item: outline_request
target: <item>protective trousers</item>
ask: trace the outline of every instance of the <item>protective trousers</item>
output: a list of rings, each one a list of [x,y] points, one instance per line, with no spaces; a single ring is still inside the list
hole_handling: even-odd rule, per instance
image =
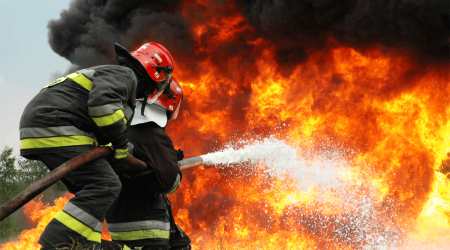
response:
[[[71,250],[73,244],[79,247],[74,249],[101,249],[101,237],[102,227],[106,212],[119,194],[121,189],[121,182],[109,164],[105,159],[102,158],[79,167],[64,177],[63,181],[71,193],[76,194],[55,217],[49,223],[42,234],[38,243],[42,245],[43,249],[55,249],[67,247]],[[69,160],[87,151],[87,149],[79,149],[68,152],[55,154],[40,154],[36,157],[41,160],[50,170],[54,169]]]

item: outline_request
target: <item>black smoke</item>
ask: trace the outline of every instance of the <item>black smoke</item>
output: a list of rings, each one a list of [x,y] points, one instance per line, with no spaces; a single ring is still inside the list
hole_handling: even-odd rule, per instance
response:
[[[376,46],[387,49],[399,49],[414,56],[424,63],[435,62],[448,62],[450,54],[449,45],[450,40],[449,31],[449,0],[443,0],[305,0],[278,1],[270,0],[259,0],[237,1],[211,0],[205,5],[191,1],[174,0],[158,1],[132,0],[73,0],[68,9],[61,12],[60,19],[49,21],[49,42],[52,49],[79,68],[108,63],[115,63],[113,45],[116,41],[131,50],[135,49],[145,42],[154,41],[165,45],[176,58],[176,63],[186,69],[196,69],[198,61],[208,58],[217,65],[224,62],[231,56],[246,55],[241,57],[246,68],[254,64],[253,56],[259,55],[259,51],[253,51],[246,41],[262,37],[266,38],[277,47],[275,57],[279,70],[283,75],[288,76],[297,64],[305,60],[312,51],[324,49],[329,44],[331,39],[338,43],[362,50]],[[233,2],[239,8],[230,11],[240,11],[255,31],[220,45],[214,51],[210,50],[209,38],[219,31],[217,27],[211,28],[199,38],[192,38],[192,21],[202,24],[209,22],[211,15],[205,14],[216,10],[218,15],[229,15],[230,9],[223,7]],[[221,69],[235,71],[228,66]],[[182,15],[183,8],[189,17]],[[206,49],[198,50],[199,46]]]
[[[142,44],[150,41],[161,43],[172,52],[182,56],[192,54],[193,48],[193,42],[189,35],[190,26],[189,21],[182,16],[179,11],[181,1],[177,0],[154,1],[136,0],[131,1],[119,0],[73,0],[68,9],[61,12],[60,19],[50,21],[48,25],[49,33],[49,44],[54,51],[74,64],[73,68],[83,68],[103,64],[115,64],[114,43],[118,43],[131,50],[137,49]]]
[[[260,34],[278,44],[277,54],[279,63],[286,66],[297,63],[306,58],[309,51],[324,48],[328,43],[331,36],[340,43],[361,49],[379,45],[389,48],[399,48],[426,61],[449,61],[449,45],[450,41],[449,30],[449,0],[420,1],[406,0],[298,0],[287,1],[251,0],[249,1],[239,1],[240,7],[250,24],[257,28]]]

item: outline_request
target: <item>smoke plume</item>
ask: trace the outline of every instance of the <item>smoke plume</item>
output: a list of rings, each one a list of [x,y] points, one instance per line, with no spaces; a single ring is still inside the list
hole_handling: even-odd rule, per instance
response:
[[[424,56],[437,60],[447,60],[449,56],[449,2],[444,0],[430,1],[386,0],[355,0],[339,1],[327,0],[313,1],[309,0],[289,1],[274,1],[252,0],[240,4],[242,10],[250,23],[257,28],[262,36],[270,39],[280,45],[279,56],[292,63],[296,63],[295,59],[302,60],[302,55],[306,55],[305,51],[324,48],[331,36],[340,42],[358,48],[373,46],[377,44],[390,48],[402,48],[419,56]],[[291,53],[295,55],[287,58],[282,55]]]
[[[115,0],[111,1],[99,0],[73,0],[68,9],[61,12],[60,19],[50,21],[48,25],[50,46],[56,53],[67,59],[78,68],[82,68],[102,64],[116,63],[114,48],[116,42],[131,50],[137,49],[142,44],[150,41],[159,42],[175,53],[184,56],[192,53],[193,43],[189,36],[189,23],[178,11],[181,1],[173,0],[153,2],[145,1],[133,1]]]
[[[117,42],[132,50],[149,41],[158,42],[166,46],[176,59],[176,64],[191,72],[197,72],[198,63],[207,57],[218,65],[226,59],[236,59],[237,54],[242,67],[250,69],[254,62],[253,58],[261,53],[252,49],[247,42],[262,37],[271,41],[276,48],[275,58],[279,72],[288,77],[296,65],[306,59],[312,51],[323,49],[332,41],[361,50],[375,46],[381,46],[387,50],[398,49],[413,55],[425,63],[436,61],[441,62],[449,62],[449,2],[445,0],[427,1],[392,0],[327,0],[313,1],[309,0],[285,1],[252,0],[248,1],[223,1],[215,0],[204,3],[176,0],[163,1],[87,0],[73,0],[67,10],[62,11],[59,19],[49,21],[49,42],[53,50],[75,65],[73,69],[108,63],[115,63],[113,44]],[[210,27],[198,37],[194,37],[190,24],[207,24],[209,20],[223,16],[229,16],[237,12],[246,18],[244,25],[249,25],[255,29],[245,33],[241,36],[215,47],[211,40],[217,33],[230,27]],[[228,75],[230,67],[222,67],[218,74]]]

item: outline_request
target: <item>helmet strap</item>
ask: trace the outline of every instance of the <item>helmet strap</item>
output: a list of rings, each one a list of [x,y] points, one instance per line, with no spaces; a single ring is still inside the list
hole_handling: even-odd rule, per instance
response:
[[[141,115],[145,117],[144,113],[148,98],[148,96],[154,92],[155,88],[154,86],[150,86],[150,88],[149,86],[145,92],[144,98],[141,108]]]
[[[144,100],[141,107],[141,115],[145,117],[144,113],[146,104],[147,104],[148,96],[147,94],[144,98]]]

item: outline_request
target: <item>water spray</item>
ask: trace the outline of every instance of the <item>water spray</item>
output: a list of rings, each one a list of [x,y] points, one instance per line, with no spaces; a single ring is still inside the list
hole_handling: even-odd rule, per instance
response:
[[[301,185],[305,185],[309,182],[331,185],[335,182],[339,175],[335,166],[329,162],[315,159],[314,163],[309,168],[307,163],[297,157],[298,149],[291,147],[284,141],[273,138],[267,138],[261,141],[252,142],[248,141],[241,141],[239,144],[244,147],[228,146],[222,150],[195,157],[184,159],[178,162],[181,171],[200,165],[219,165],[222,167],[231,167],[244,162],[256,163],[262,159],[267,167],[265,173],[273,176],[288,173],[297,179]],[[4,219],[72,171],[82,165],[100,158],[108,157],[113,155],[113,149],[106,147],[101,147],[89,151],[78,156],[61,165],[50,172],[40,180],[36,182],[6,203],[0,207],[0,222]],[[147,170],[147,165],[143,162],[129,155],[125,158],[125,172],[137,171],[141,172]],[[334,169],[329,169],[325,172],[319,169],[324,165],[330,166]],[[339,161],[333,158],[333,162],[339,162]]]

